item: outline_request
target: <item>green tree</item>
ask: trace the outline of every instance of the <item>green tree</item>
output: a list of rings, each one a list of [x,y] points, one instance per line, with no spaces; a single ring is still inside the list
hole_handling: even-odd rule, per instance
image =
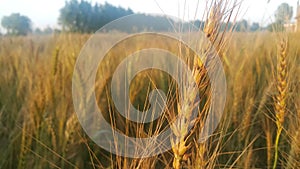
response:
[[[34,31],[34,34],[41,35],[43,33],[41,29],[40,28],[36,28]]]
[[[54,31],[51,27],[47,26],[43,31],[44,34],[52,34]]]
[[[293,7],[286,3],[282,3],[282,4],[278,6],[277,10],[275,12],[275,17],[276,23],[283,24],[287,23],[291,20],[293,13]]]
[[[247,21],[243,19],[243,20],[240,21],[236,23],[236,31],[240,32],[244,32],[249,30],[249,26]]]
[[[277,22],[273,23],[272,23],[267,26],[267,30],[273,32],[281,32],[285,30],[284,25],[279,23],[275,23]]]
[[[78,30],[79,20],[79,15],[80,13],[79,8],[79,4],[77,0],[72,0],[68,2],[68,1],[65,2],[65,6],[61,9],[60,10],[60,15],[58,21],[59,24],[62,25],[63,30],[67,30],[73,32],[80,31]]]
[[[250,28],[250,29],[252,32],[256,31],[260,29],[260,27],[259,23],[255,22],[254,23],[253,22]]]
[[[2,19],[1,23],[2,27],[6,29],[7,30],[7,34],[12,35],[27,35],[30,31],[31,33],[31,20],[26,16],[21,15],[18,13],[14,13],[9,16],[4,16]]]
[[[63,30],[66,31],[85,33],[95,32],[101,27],[110,22],[123,16],[125,16],[134,13],[130,9],[126,10],[126,9],[120,7],[116,7],[110,4],[106,3],[102,5],[95,4],[94,6],[90,3],[84,0],[82,0],[79,2],[76,0],[72,0],[66,2],[64,7],[60,11],[60,15],[58,21],[60,25],[62,25]]]

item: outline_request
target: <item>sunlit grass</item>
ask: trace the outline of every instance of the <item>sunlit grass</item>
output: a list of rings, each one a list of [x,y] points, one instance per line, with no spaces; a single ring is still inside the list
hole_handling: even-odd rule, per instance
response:
[[[79,124],[73,108],[71,87],[72,83],[72,75],[76,58],[89,35],[69,34],[48,36],[8,37],[1,37],[0,42],[0,149],[0,168],[117,168],[172,167],[173,154],[172,150],[152,158],[140,159],[132,159],[115,156],[103,150],[93,143],[85,134]],[[272,167],[274,158],[274,145],[276,133],[276,110],[274,97],[278,95],[276,85],[277,44],[272,33],[232,33],[232,38],[228,43],[222,53],[227,81],[227,100],[223,118],[213,136],[203,145],[191,144],[193,145],[183,158],[182,167],[194,167],[196,163],[211,168],[263,168]],[[300,155],[299,150],[300,139],[299,135],[300,113],[299,80],[300,48],[298,44],[300,33],[290,33],[287,68],[289,72],[287,79],[288,83],[286,94],[285,119],[282,125],[282,131],[278,146],[278,160],[277,165],[286,168],[299,168]],[[135,92],[131,96],[136,105],[145,105],[145,100],[150,82],[160,82],[156,85],[169,92],[171,90],[166,87],[172,84],[170,77],[157,71],[143,73],[136,77],[131,85]],[[133,126],[129,127],[129,132],[138,131],[142,133],[130,133],[134,135],[145,136],[152,132]],[[108,69],[107,76],[99,76],[98,80],[109,82],[111,73]],[[96,89],[99,96],[107,91],[105,86],[100,86]],[[104,38],[116,36],[108,33]],[[126,126],[126,122],[118,127]],[[204,159],[199,162],[200,157]]]

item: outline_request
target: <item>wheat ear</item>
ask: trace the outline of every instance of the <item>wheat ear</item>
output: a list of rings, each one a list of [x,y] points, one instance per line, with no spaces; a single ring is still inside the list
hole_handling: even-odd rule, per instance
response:
[[[175,136],[175,138],[171,138],[172,149],[173,151],[174,157],[173,162],[173,166],[175,169],[179,169],[184,156],[188,156],[187,155],[186,153],[189,148],[191,144],[187,144],[188,137],[189,131],[188,132],[189,127],[191,124],[193,119],[191,119],[192,113],[195,107],[195,100],[197,95],[198,89],[199,91],[198,85],[200,82],[202,74],[201,71],[203,71],[203,65],[201,61],[196,57],[195,56],[193,69],[191,78],[189,80],[188,78],[187,86],[185,89],[183,98],[181,103],[179,103],[178,108],[178,113],[177,117],[179,124],[177,125],[174,124],[170,126]],[[195,81],[196,85],[194,85],[193,81],[194,83]],[[177,143],[179,144],[174,144]]]
[[[286,111],[285,112],[286,107],[286,103],[287,83],[287,58],[288,40],[284,38],[283,37],[279,44],[278,58],[277,69],[277,87],[278,93],[275,99],[275,103],[276,123],[277,129],[275,143],[275,150],[273,168],[274,169],[277,167],[278,155],[279,141],[281,133],[283,128],[284,118]]]

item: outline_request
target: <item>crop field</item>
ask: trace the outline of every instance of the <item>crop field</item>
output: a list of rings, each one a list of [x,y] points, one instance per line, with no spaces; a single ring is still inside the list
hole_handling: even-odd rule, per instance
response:
[[[160,154],[145,158],[130,158],[115,155],[97,146],[83,130],[79,122],[73,106],[72,91],[72,78],[74,71],[75,63],[80,51],[90,36],[89,34],[57,34],[46,36],[0,37],[0,168],[6,169],[21,168],[173,168],[273,168],[275,159],[277,168],[300,168],[300,135],[299,131],[300,117],[300,58],[299,33],[272,33],[268,32],[252,33],[233,33],[225,42],[226,46],[217,53],[223,65],[227,84],[225,108],[221,120],[213,134],[204,142],[197,142],[197,130],[200,130],[203,118],[198,115],[195,119],[196,127],[188,133],[189,137],[180,139],[178,144],[172,144],[172,149]],[[131,50],[122,48],[113,52],[109,60],[105,61],[100,65],[95,83],[100,85],[96,85],[95,90],[97,101],[106,120],[113,126],[121,132],[136,137],[148,137],[164,129],[175,115],[181,117],[184,112],[178,108],[177,90],[171,77],[167,74],[158,70],[146,70],[139,73],[130,84],[130,99],[133,105],[142,109],[147,109],[149,91],[158,88],[167,93],[168,103],[169,108],[166,117],[144,125],[132,123],[116,114],[108,95],[113,71],[119,62],[118,57]],[[210,97],[208,85],[203,74],[198,82],[198,88],[205,99],[200,99],[203,103],[201,109],[205,110]],[[143,47],[143,41],[131,45],[133,49],[139,49]],[[185,131],[170,127],[177,137]],[[118,34],[107,33],[101,36],[110,39]],[[176,51],[176,46],[170,45],[168,49]],[[197,61],[193,61],[192,70]],[[186,50],[182,55],[188,54]]]

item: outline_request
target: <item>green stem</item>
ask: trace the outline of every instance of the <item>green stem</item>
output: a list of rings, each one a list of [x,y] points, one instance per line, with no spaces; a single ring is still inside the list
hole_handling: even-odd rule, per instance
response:
[[[278,128],[276,136],[275,145],[275,154],[274,158],[273,169],[276,169],[277,165],[278,157],[278,155],[279,141],[282,129],[282,126],[280,125],[278,125]]]

